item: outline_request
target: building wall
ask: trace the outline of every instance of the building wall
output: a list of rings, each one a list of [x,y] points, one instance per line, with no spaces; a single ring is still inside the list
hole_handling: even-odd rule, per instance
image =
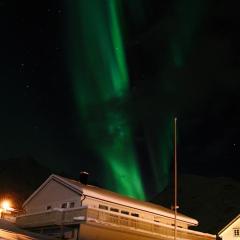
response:
[[[104,226],[100,227],[96,225],[90,224],[82,224],[80,227],[79,235],[79,239],[84,240],[111,240],[115,239],[120,240],[149,240],[160,239],[164,240],[165,239],[159,236],[155,236],[152,234],[142,232],[138,232],[124,229],[124,230],[113,228],[115,227],[108,226]]]
[[[161,231],[163,232],[154,231],[157,229],[150,229],[147,231],[141,230],[138,228],[126,228],[122,226],[120,227],[109,224],[102,225],[97,223],[92,222],[88,222],[80,225],[79,234],[79,239],[84,240],[115,240],[113,239],[122,240],[155,240],[153,239],[160,240],[174,240],[174,231],[168,232],[167,228]],[[206,234],[198,232],[190,231],[184,230],[186,231],[178,231],[177,239],[186,240],[217,240],[215,235]]]
[[[240,240],[240,235],[238,236],[234,236],[234,229],[239,229],[239,235],[240,233],[240,218],[231,225],[221,234],[220,233],[220,237],[224,240]]]
[[[61,208],[61,207],[63,203],[67,203],[74,202],[74,207],[80,207],[80,195],[76,192],[73,191],[60,183],[59,183],[53,179],[52,178],[44,187],[23,207],[26,211],[26,213],[33,213],[47,210],[47,208]]]
[[[136,219],[142,219],[165,224],[170,225],[174,225],[174,219],[156,214],[146,211],[139,209],[133,208],[126,205],[119,204],[116,202],[105,201],[96,197],[82,196],[77,192],[68,187],[54,179],[50,179],[48,183],[34,195],[24,207],[27,214],[41,212],[49,210],[56,208],[77,208],[81,207],[81,198],[83,201],[83,206],[89,206],[93,208],[100,209],[106,211],[110,213],[116,213],[120,215],[120,217],[125,218],[131,217]],[[177,220],[177,226],[183,228],[188,228],[188,224],[185,222]],[[64,203],[66,206],[62,207]],[[71,206],[72,202],[74,206]]]
[[[126,206],[120,205],[116,203],[112,203],[108,202],[102,200],[89,197],[86,197],[84,201],[83,202],[83,206],[88,206],[99,209],[98,208],[111,212],[113,208],[114,209],[119,211],[116,213],[122,214],[123,217],[133,216],[137,216],[136,219],[140,219],[148,220],[165,224],[169,225],[173,225],[174,223],[174,219],[172,219],[155,214],[140,210],[141,209],[136,209]],[[187,229],[188,227],[187,223],[181,221],[177,221],[177,226],[183,228]],[[106,209],[105,209],[101,207],[106,207]],[[127,212],[128,214],[125,213]]]

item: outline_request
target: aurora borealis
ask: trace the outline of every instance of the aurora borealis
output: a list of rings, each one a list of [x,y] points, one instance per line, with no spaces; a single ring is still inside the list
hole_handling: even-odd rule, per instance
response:
[[[0,75],[2,84],[1,89],[1,147],[0,156],[2,160],[27,155],[59,172],[63,172],[76,178],[80,170],[89,171],[91,183],[140,199],[148,199],[169,185],[172,155],[172,125],[174,116],[178,118],[179,142],[179,173],[238,177],[239,141],[239,123],[240,117],[238,105],[239,99],[239,24],[237,7],[233,2],[215,1],[166,0],[161,1],[147,0],[72,0],[53,0],[37,2],[0,0],[0,8],[2,21],[1,48],[1,64]]]
[[[145,199],[144,189],[133,143],[133,132],[129,124],[128,117],[119,105],[127,99],[129,94],[129,87],[128,72],[125,55],[120,26],[120,15],[119,17],[120,6],[119,1],[112,1],[108,2],[102,1],[75,1],[73,7],[75,10],[73,20],[77,21],[76,26],[72,27],[74,43],[72,51],[74,56],[71,66],[74,66],[73,73],[73,87],[77,105],[89,142],[91,148],[96,151],[102,162],[101,165],[105,172],[104,181],[104,186],[108,188],[123,194],[141,199]],[[71,22],[72,26],[75,23]]]

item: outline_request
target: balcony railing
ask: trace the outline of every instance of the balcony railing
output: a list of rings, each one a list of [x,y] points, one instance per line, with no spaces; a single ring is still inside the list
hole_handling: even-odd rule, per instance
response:
[[[61,226],[66,225],[88,223],[100,224],[104,227],[108,226],[116,228],[120,228],[124,231],[125,230],[131,230],[143,232],[161,236],[165,239],[173,239],[174,233],[174,227],[169,225],[164,224],[143,219],[139,217],[128,216],[124,216],[121,214],[100,209],[88,207],[83,207],[75,209],[54,209],[49,211],[41,212],[33,214],[28,214],[17,217],[17,224],[21,227],[28,228],[45,227],[55,225]],[[181,228],[177,228],[177,239],[196,240],[214,240],[216,236],[212,235],[203,233]]]
[[[96,221],[103,224],[109,224],[124,228],[125,227],[132,229],[139,230],[137,231],[151,232],[152,234],[164,236],[162,237],[166,238],[173,238],[174,234],[174,226],[167,225],[147,220],[137,217],[126,216],[126,217],[121,214],[115,213],[111,213],[107,211],[92,208],[88,208],[87,215],[88,221]],[[190,240],[211,240],[216,239],[215,235],[208,234],[187,229],[177,228],[177,238],[185,239]]]

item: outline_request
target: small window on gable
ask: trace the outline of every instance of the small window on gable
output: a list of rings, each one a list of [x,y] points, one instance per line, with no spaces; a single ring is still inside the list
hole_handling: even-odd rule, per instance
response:
[[[48,210],[52,209],[51,205],[48,205],[46,209]]]
[[[108,210],[108,206],[100,204],[99,205],[99,209]]]
[[[135,213],[131,213],[131,216],[135,217],[139,217],[139,214]]]
[[[67,208],[67,203],[63,203],[61,206],[61,208]]]
[[[74,202],[70,202],[70,203],[69,207],[72,208],[74,208],[75,204]]]
[[[234,233],[234,237],[239,237],[240,235],[240,228],[235,228],[233,229]]]
[[[110,211],[117,212],[119,212],[119,209],[115,208],[110,208]]]

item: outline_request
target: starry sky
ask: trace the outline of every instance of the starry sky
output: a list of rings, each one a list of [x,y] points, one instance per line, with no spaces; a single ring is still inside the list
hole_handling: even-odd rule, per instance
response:
[[[233,1],[177,0],[166,1],[144,0],[122,0],[122,19],[123,39],[129,78],[130,98],[126,104],[131,111],[131,124],[134,130],[133,139],[140,161],[142,175],[146,177],[152,172],[147,167],[151,153],[151,133],[159,130],[169,114],[178,117],[178,138],[179,172],[210,176],[221,176],[239,178],[240,142],[240,112],[239,108],[240,72],[240,43],[238,7]],[[0,160],[24,156],[32,156],[38,161],[54,169],[61,170],[77,175],[81,168],[91,172],[100,167],[98,154],[89,146],[83,122],[79,121],[78,111],[74,98],[74,86],[71,80],[71,67],[69,67],[69,38],[74,36],[69,34],[70,22],[69,17],[71,4],[66,0],[30,1],[0,0],[0,18],[1,32],[0,45],[1,51],[0,60],[1,64],[0,73],[1,82],[0,95],[1,116],[0,121]]]

